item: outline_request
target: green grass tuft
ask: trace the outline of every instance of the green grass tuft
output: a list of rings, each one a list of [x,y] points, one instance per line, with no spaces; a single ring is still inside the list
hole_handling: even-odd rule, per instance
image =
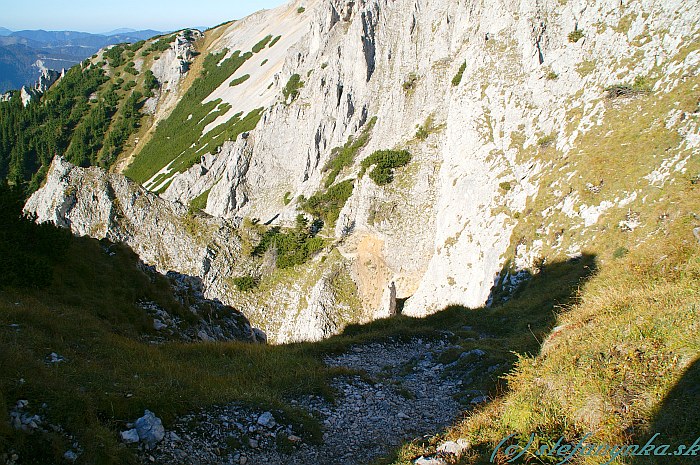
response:
[[[201,194],[190,201],[189,207],[189,211],[192,213],[198,211],[204,210],[206,208],[209,194],[211,189],[208,189]]]
[[[360,150],[366,146],[368,142],[372,131],[378,118],[375,116],[368,121],[363,128],[361,134],[356,138],[349,138],[344,147],[337,147],[332,150],[329,160],[321,171],[328,172],[327,179],[323,182],[326,188],[330,187],[335,181],[337,177],[344,168],[351,166]]]
[[[264,49],[272,39],[272,35],[268,35],[265,37],[251,48],[253,53],[258,53]]]
[[[295,73],[289,79],[282,91],[285,103],[291,103],[299,96],[300,90],[304,85],[304,83],[301,79],[300,75]]]
[[[355,179],[349,179],[334,185],[324,191],[316,193],[308,199],[302,199],[299,206],[305,211],[317,218],[320,218],[324,224],[331,228],[334,228],[341,210],[353,192]]]
[[[568,41],[572,43],[576,43],[577,42],[584,37],[584,33],[583,31],[579,29],[575,29],[575,30],[569,33],[568,36]]]
[[[233,282],[236,287],[239,291],[244,292],[251,290],[257,287],[260,281],[256,278],[248,275],[249,276],[245,276],[233,278]]]

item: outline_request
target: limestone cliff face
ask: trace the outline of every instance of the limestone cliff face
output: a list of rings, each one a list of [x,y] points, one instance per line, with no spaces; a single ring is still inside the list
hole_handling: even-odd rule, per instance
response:
[[[34,99],[45,92],[55,83],[64,76],[66,70],[58,71],[45,68],[40,60],[38,60],[36,66],[40,67],[41,73],[36,83],[32,86],[22,86],[20,90],[20,94],[22,102],[25,107]],[[4,100],[9,100],[13,92],[9,92],[0,97]]]
[[[301,273],[289,275],[257,296],[237,293],[230,279],[249,268],[235,223],[230,220],[190,212],[183,204],[162,199],[121,175],[107,172],[99,168],[79,168],[57,156],[51,164],[44,187],[32,195],[25,206],[26,212],[36,215],[38,220],[69,228],[76,234],[128,244],[146,262],[178,283],[177,289],[194,287],[189,283],[201,280],[203,295],[233,306],[246,316],[234,319],[240,329],[231,336],[231,331],[222,328],[237,326],[227,320],[227,324],[204,323],[195,336],[205,340],[216,339],[224,340],[250,333],[249,340],[261,340],[260,333],[276,343],[306,340],[318,340],[340,331],[346,323],[359,320],[331,287],[342,271],[337,257],[315,267],[309,266]],[[248,321],[264,332],[253,334]],[[166,321],[162,315],[153,313],[161,321]]]
[[[156,265],[160,272],[175,270],[181,273],[201,277],[211,286],[215,279],[210,274],[212,261],[226,261],[234,255],[238,246],[234,229],[227,221],[201,216],[195,218],[187,214],[187,208],[179,204],[166,201],[151,193],[121,175],[108,173],[98,168],[78,168],[57,156],[52,163],[44,187],[28,199],[25,210],[38,215],[39,221],[49,221],[61,226],[70,228],[75,234],[126,243],[147,263]],[[216,246],[224,247],[227,252],[223,254],[216,254]]]
[[[208,291],[260,313],[264,307],[274,335],[283,340],[316,338],[338,331],[344,322],[384,316],[390,311],[392,283],[407,315],[426,315],[451,304],[484,305],[508,258],[525,268],[537,257],[532,244],[520,244],[519,257],[509,256],[518,219],[528,214],[525,207],[548,187],[540,184],[551,163],[538,156],[538,149],[551,145],[560,157],[572,157],[580,139],[605,117],[604,88],[648,75],[655,69],[663,73],[695,70],[698,51],[686,47],[698,39],[700,10],[689,2],[538,1],[340,0],[312,0],[265,11],[218,29],[206,51],[247,50],[266,35],[281,36],[277,44],[260,52],[235,74],[251,74],[247,82],[231,88],[226,82],[204,101],[220,98],[232,105],[227,117],[259,107],[266,108],[255,130],[227,143],[184,173],[176,174],[162,197],[140,196],[159,209],[133,207],[125,216],[147,218],[148,228],[131,232],[132,242],[146,260],[205,275],[207,251],[169,228],[188,202],[209,189],[206,212],[218,219],[207,220],[218,226],[226,220],[247,217],[288,225],[299,211],[296,199],[285,206],[284,198],[309,197],[321,189],[332,148],[342,146],[350,136],[357,136],[369,118],[378,117],[368,143],[337,180],[357,178],[360,161],[377,149],[407,148],[414,157],[409,165],[396,171],[394,183],[379,187],[366,176],[358,179],[333,232],[342,264],[356,284],[359,309],[354,315],[331,324],[336,303],[323,288],[324,272],[303,274],[318,279],[297,293],[309,293],[302,303],[298,294],[284,299],[278,293],[252,304],[245,295],[216,286]],[[102,204],[69,196],[62,184],[53,181],[35,196],[26,207],[81,234],[122,236],[121,230]],[[184,251],[164,261],[142,244],[153,231],[168,232]],[[283,102],[282,89],[295,73],[305,82],[296,100]],[[598,207],[570,197],[570,209],[583,215]],[[82,220],[67,220],[66,210],[81,211]],[[236,257],[236,244],[223,243],[229,255]],[[679,83],[665,82],[666,93]],[[216,267],[223,277],[231,268]],[[61,176],[70,178],[75,170],[67,170]],[[417,125],[425,130],[418,138]]]

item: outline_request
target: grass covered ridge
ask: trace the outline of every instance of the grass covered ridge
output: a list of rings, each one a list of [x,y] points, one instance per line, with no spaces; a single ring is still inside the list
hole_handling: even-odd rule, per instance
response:
[[[262,114],[262,109],[253,110],[247,115],[237,114],[230,120],[215,127],[204,136],[203,132],[205,127],[230,110],[230,105],[222,104],[220,99],[203,103],[207,96],[233,75],[245,62],[253,56],[252,52],[235,51],[227,59],[228,49],[216,54],[210,54],[204,59],[201,74],[192,84],[168,118],[158,125],[152,138],[144,147],[125,171],[126,175],[138,182],[143,183],[148,180],[161,169],[172,162],[171,169],[177,171],[184,171],[200,160],[201,156],[214,151],[228,140],[234,140],[240,133],[254,129]],[[156,187],[168,178],[168,174],[161,179],[155,179],[152,187]],[[235,84],[241,83],[234,79]]]

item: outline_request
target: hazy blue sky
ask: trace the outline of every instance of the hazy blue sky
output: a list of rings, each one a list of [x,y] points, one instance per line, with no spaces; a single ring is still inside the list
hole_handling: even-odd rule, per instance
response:
[[[238,19],[260,9],[274,7],[287,2],[283,0],[116,0],[0,0],[0,26],[14,30],[31,29],[58,30],[73,30],[91,32],[105,32],[124,27],[138,29],[174,30],[186,27],[211,26],[234,19]]]

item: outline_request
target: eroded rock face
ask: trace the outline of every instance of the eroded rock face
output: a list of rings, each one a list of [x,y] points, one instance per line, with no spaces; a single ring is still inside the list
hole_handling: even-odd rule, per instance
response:
[[[284,223],[293,221],[297,206],[294,201],[284,206],[283,197],[310,196],[321,189],[332,148],[343,145],[372,116],[379,117],[368,145],[358,155],[356,162],[378,149],[407,147],[414,159],[389,187],[378,187],[365,177],[355,183],[354,193],[342,211],[336,227],[336,237],[355,236],[346,243],[359,245],[365,237],[382,243],[381,260],[386,266],[373,287],[383,289],[394,281],[398,299],[405,299],[404,314],[426,315],[452,304],[483,306],[506,257],[517,214],[524,212],[527,200],[537,194],[543,165],[535,158],[519,155],[525,150],[535,151],[540,138],[557,133],[556,147],[565,157],[579,136],[603,116],[602,89],[623,79],[646,75],[653,67],[668,64],[698,24],[698,10],[682,3],[626,5],[623,9],[606,1],[554,3],[488,1],[466,4],[456,1],[376,0],[365,2],[329,1],[303,2],[307,10],[298,21],[305,34],[288,24],[299,1],[227,26],[214,48],[245,49],[269,32],[283,35],[279,47],[286,47],[284,62],[266,74],[254,75],[249,81],[262,86],[255,104],[268,107],[256,129],[244,139],[225,144],[219,153],[206,156],[201,164],[176,177],[164,196],[184,202],[211,188],[206,212],[223,217],[247,216]],[[305,84],[292,104],[281,103],[280,91],[292,74],[300,74]],[[389,309],[368,297],[366,310],[382,316]],[[427,140],[416,138],[416,125],[427,126]],[[344,256],[357,257],[361,250],[344,245]],[[576,43],[567,37],[575,28],[585,32]],[[244,92],[239,88],[227,90],[222,87],[214,95],[226,99],[226,92]],[[359,286],[364,265],[357,259],[355,273]],[[357,164],[340,179],[357,175]],[[580,108],[582,113],[572,120],[571,108]],[[463,64],[461,78],[452,83]]]
[[[34,99],[45,92],[56,82],[65,75],[65,70],[59,71],[45,68],[40,60],[35,64],[41,69],[41,73],[36,83],[32,86],[21,86],[20,93],[21,101],[25,107]],[[12,92],[8,92],[0,97],[1,102],[11,99]]]
[[[341,146],[374,116],[378,117],[367,145],[357,154],[354,165],[340,173],[338,181],[358,177],[359,162],[377,149],[407,148],[413,157],[409,165],[397,171],[393,184],[378,187],[366,176],[355,181],[353,194],[341,211],[334,233],[343,262],[356,283],[361,307],[352,319],[373,318],[392,314],[391,283],[406,315],[427,315],[454,303],[474,307],[485,304],[513,243],[512,233],[529,200],[541,193],[540,175],[549,165],[536,155],[541,141],[550,136],[559,156],[567,158],[580,137],[600,122],[605,114],[604,88],[660,68],[662,75],[681,68],[695,73],[697,50],[676,62],[680,49],[697,34],[700,12],[688,2],[613,4],[607,1],[552,3],[490,0],[486,2],[386,0],[356,2],[307,0],[304,14],[298,14],[299,1],[223,26],[204,54],[224,50],[248,50],[266,34],[281,35],[279,43],[258,53],[236,73],[251,73],[251,79],[232,88],[227,81],[204,101],[219,99],[232,105],[228,115],[258,107],[266,108],[256,129],[224,144],[186,172],[176,175],[161,199],[113,175],[71,168],[59,161],[49,175],[48,185],[29,200],[28,210],[80,233],[126,241],[149,263],[203,278],[205,292],[241,309],[275,341],[322,337],[340,330],[347,319],[337,317],[339,305],[323,282],[327,269],[319,266],[253,299],[225,285],[240,256],[234,225],[242,216],[279,224],[291,224],[298,212],[297,196],[309,197],[323,188],[332,148]],[[195,222],[197,232],[185,220],[187,203],[209,189],[205,211],[211,215]],[[594,226],[602,207],[570,204],[565,215],[585,219],[584,227]],[[282,102],[282,89],[295,73],[305,82],[296,101]],[[166,117],[172,104],[157,108],[155,120]],[[584,31],[579,41],[568,40],[573,30]]]
[[[147,263],[168,276],[178,298],[192,306],[192,311],[201,317],[199,325],[181,329],[167,313],[146,301],[142,306],[154,319],[154,328],[187,340],[243,340],[261,342],[278,342],[321,339],[339,331],[343,325],[338,320],[337,304],[327,283],[327,275],[316,284],[312,275],[309,285],[314,288],[309,298],[305,286],[289,289],[285,283],[279,283],[279,290],[272,289],[266,306],[236,298],[229,280],[242,265],[241,243],[234,223],[228,220],[189,212],[182,204],[165,200],[149,192],[121,175],[108,173],[99,168],[79,168],[57,156],[50,167],[44,187],[32,195],[25,206],[25,212],[35,215],[38,222],[49,222],[71,229],[73,233],[127,244]],[[243,310],[245,315],[254,317],[253,325],[260,327],[252,329],[247,318],[226,305]],[[303,298],[307,306],[297,305]],[[156,272],[145,267],[145,272]]]
[[[107,173],[99,168],[78,168],[57,156],[50,167],[44,187],[31,196],[25,207],[26,211],[36,215],[39,222],[51,222],[59,226],[70,228],[74,234],[126,243],[147,263],[153,264],[162,272],[176,270],[184,274],[201,277],[206,281],[215,253],[209,243],[215,236],[225,238],[227,250],[236,250],[236,238],[226,221],[206,217],[190,218],[185,207],[180,204],[166,201],[151,193],[121,175]]]

